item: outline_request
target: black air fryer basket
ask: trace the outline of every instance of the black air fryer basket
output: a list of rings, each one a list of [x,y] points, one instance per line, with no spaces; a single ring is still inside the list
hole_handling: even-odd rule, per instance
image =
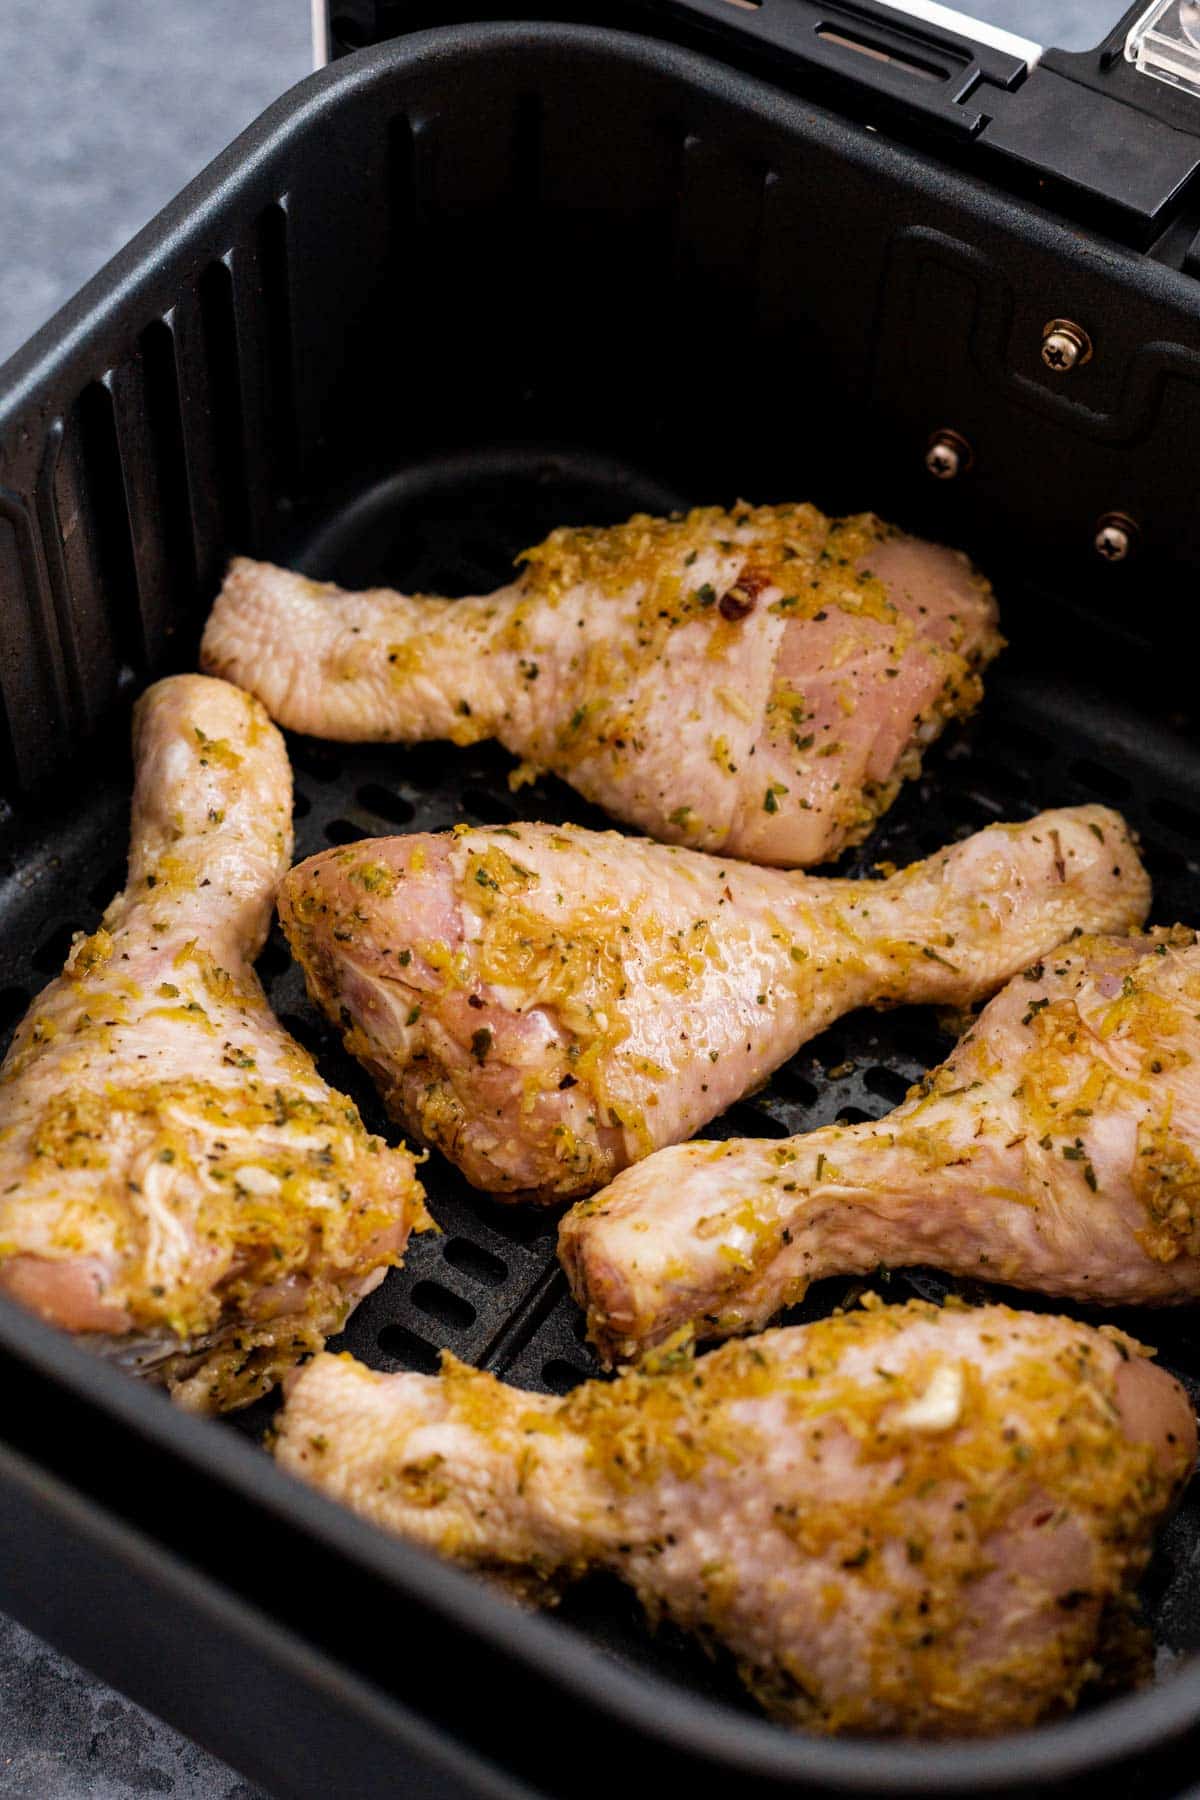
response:
[[[194,665],[199,630],[231,551],[264,555],[340,581],[462,593],[502,581],[514,554],[553,527],[702,502],[812,498],[829,512],[869,509],[969,552],[994,577],[1010,642],[976,721],[950,735],[849,867],[908,860],[994,820],[1097,797],[1122,808],[1142,837],[1160,920],[1200,921],[1200,761],[1193,654],[1200,557],[1200,103],[1120,61],[1124,25],[1091,57],[1046,54],[1038,67],[862,0],[769,0],[756,11],[721,0],[629,0],[621,26],[534,22],[449,26],[357,52],[285,97],[0,374],[0,1021],[9,1030],[123,879],[129,702],[153,674]],[[975,1746],[821,1741],[763,1722],[722,1663],[643,1625],[626,1591],[597,1579],[570,1595],[556,1618],[533,1616],[286,1479],[258,1447],[267,1409],[224,1425],[191,1419],[19,1311],[0,1304],[0,1604],[288,1800],[401,1795],[577,1798],[684,1788],[692,1794],[1058,1792],[1118,1779],[1135,1796],[1182,1794],[1200,1739],[1200,1510],[1187,1501],[1166,1530],[1144,1590],[1159,1652],[1156,1684],[1041,1730]],[[554,1256],[554,1218],[485,1201],[435,1157],[425,1171],[442,1236],[425,1236],[354,1317],[342,1343],[377,1367],[432,1369],[442,1346],[527,1386],[563,1393],[594,1369]],[[513,819],[505,756],[493,747],[346,748],[293,738],[299,855],[371,833]],[[950,1044],[932,1013],[848,1018],[714,1128],[771,1135],[883,1113]],[[275,1008],[381,1130],[378,1102],[318,1020],[277,936],[261,962]],[[1200,1341],[1187,1310],[1122,1317],[1200,1395]],[[422,20],[419,10],[355,0],[333,18],[334,50]],[[523,815],[600,820],[549,779],[520,795]],[[1068,320],[1092,350],[1067,372],[1042,361],[1044,330]],[[888,1297],[941,1296],[950,1283],[918,1270],[880,1277]],[[853,1292],[839,1281],[814,1291],[802,1314],[817,1317]],[[927,458],[933,443],[955,447],[956,478],[934,479]]]

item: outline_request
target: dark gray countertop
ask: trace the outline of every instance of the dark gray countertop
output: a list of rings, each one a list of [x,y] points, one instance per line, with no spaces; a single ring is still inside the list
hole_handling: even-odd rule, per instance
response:
[[[144,1800],[148,1796],[170,1796],[170,1800],[260,1800],[260,1792],[194,1745],[62,1657],[12,1621],[0,1616],[0,1800]]]
[[[311,69],[310,0],[3,0],[0,16],[0,362],[6,357],[271,101]]]
[[[8,355],[272,99],[306,73],[310,65],[308,0],[5,0],[0,7],[0,362]],[[0,1616],[0,1800],[138,1800],[158,1794],[177,1800],[257,1800],[257,1791],[199,1749]],[[1112,0],[975,0],[976,15],[1041,41],[1078,46],[1097,41],[1121,7]]]

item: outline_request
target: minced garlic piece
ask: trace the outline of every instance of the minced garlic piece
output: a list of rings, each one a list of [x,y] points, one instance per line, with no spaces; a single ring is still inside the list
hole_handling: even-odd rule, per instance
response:
[[[902,1429],[934,1433],[947,1431],[957,1424],[961,1418],[965,1387],[962,1364],[943,1364],[936,1369],[925,1391],[893,1415],[892,1425]]]
[[[233,1177],[236,1184],[245,1191],[259,1196],[266,1197],[277,1195],[281,1190],[282,1183],[279,1176],[260,1166],[254,1165],[242,1165],[233,1170]]]

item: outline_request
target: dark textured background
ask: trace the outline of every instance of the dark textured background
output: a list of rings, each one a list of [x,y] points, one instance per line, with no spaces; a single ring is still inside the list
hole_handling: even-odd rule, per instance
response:
[[[276,95],[306,73],[310,62],[308,0],[0,0],[0,361],[8,355]],[[162,1794],[177,1800],[257,1800],[257,1791],[207,1755],[0,1616],[0,1800],[135,1800]],[[975,14],[1044,42],[1081,46],[1097,41],[1119,8],[1097,0],[976,0]]]

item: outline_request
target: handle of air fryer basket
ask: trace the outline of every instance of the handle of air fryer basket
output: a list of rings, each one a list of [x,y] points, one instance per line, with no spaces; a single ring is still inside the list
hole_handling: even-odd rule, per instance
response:
[[[1049,49],[989,27],[933,0],[661,0],[636,0],[641,12],[672,23],[676,32],[702,26],[713,41],[755,50],[777,68],[790,64],[850,86],[858,116],[871,123],[870,106],[936,133],[960,160],[969,161],[998,185],[1023,192],[1144,249],[1193,202],[1200,185],[1200,44],[1196,45],[1196,84],[1163,71],[1179,66],[1168,45],[1151,74],[1126,46],[1147,20],[1147,0],[1136,0],[1095,50],[1081,53]],[[1187,0],[1158,0],[1154,18],[1180,8]]]
[[[739,59],[747,57],[775,74],[801,70],[859,91],[879,109],[907,112],[941,134],[968,140],[982,129],[989,114],[979,95],[1016,86],[1040,51],[1037,45],[981,24],[979,40],[950,28],[961,17],[935,0],[714,0],[560,0],[555,6],[538,4],[520,6],[521,16],[568,18],[644,30],[648,27]],[[428,0],[323,0],[328,9],[324,31],[315,37],[330,57],[453,18],[480,19],[498,12],[484,0],[465,6],[428,5]],[[935,19],[913,17],[905,8],[913,3]]]
[[[1136,0],[1096,49],[1080,53],[1048,48],[986,24],[937,0],[523,0],[521,16],[604,24],[668,37],[800,89],[825,88],[842,111],[911,137],[925,135],[986,179],[1144,250],[1170,230],[1185,239],[1183,256],[1167,256],[1191,274],[1200,269],[1200,231],[1191,252],[1186,252],[1186,218],[1200,190],[1200,44],[1194,87],[1172,73],[1179,57],[1138,55],[1137,46],[1151,23],[1161,45],[1163,16],[1187,0],[1157,0],[1152,21],[1145,0]],[[512,0],[313,0],[326,10],[321,42],[330,56],[435,25],[513,15]]]
[[[904,113],[942,134],[965,141],[975,137],[985,126],[992,108],[988,97],[1017,87],[1040,54],[1040,46],[981,26],[981,39],[966,36],[948,22],[961,19],[947,7],[916,0],[927,16],[917,17],[900,7],[900,0],[770,0],[642,0],[642,10],[682,25],[701,26],[716,39],[757,51],[765,63],[798,65],[849,86],[866,99]]]

